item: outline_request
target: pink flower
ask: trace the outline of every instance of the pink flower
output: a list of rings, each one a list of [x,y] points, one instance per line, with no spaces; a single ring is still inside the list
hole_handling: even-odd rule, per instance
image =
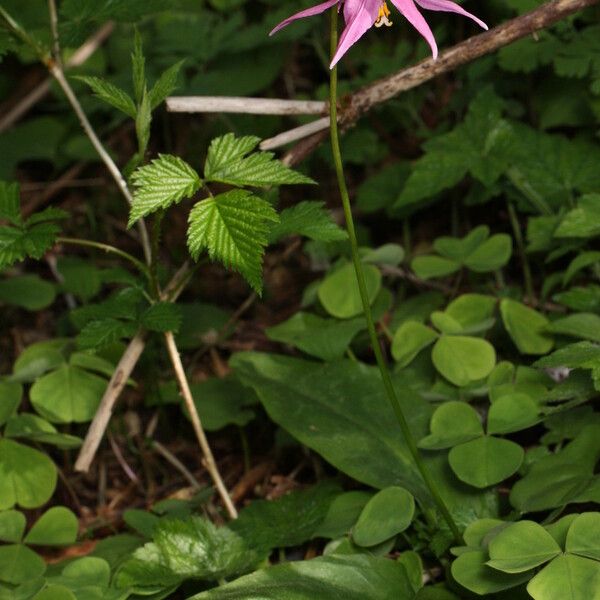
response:
[[[274,28],[269,34],[272,35],[295,20],[319,14],[331,7],[338,5],[338,9],[343,4],[344,19],[346,26],[340,37],[338,46],[330,66],[332,69],[350,47],[363,36],[366,31],[374,25],[379,28],[383,25],[391,26],[392,22],[388,18],[390,13],[385,0],[326,0],[326,1],[292,15]],[[427,23],[415,4],[415,1],[422,9],[446,12],[453,12],[472,19],[485,30],[489,29],[485,23],[450,0],[391,0],[394,5],[400,12],[417,30],[425,39],[431,47],[433,58],[437,58],[438,50],[433,34]]]

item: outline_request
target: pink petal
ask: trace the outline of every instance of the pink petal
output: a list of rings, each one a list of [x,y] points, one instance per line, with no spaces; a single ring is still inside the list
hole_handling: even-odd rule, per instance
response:
[[[289,17],[280,23],[271,31],[269,35],[273,35],[274,34],[294,21],[299,19],[316,15],[322,13],[329,8],[339,3],[342,0],[327,0],[324,2],[299,12]]]
[[[351,19],[346,21],[346,27],[342,33],[334,56],[330,66],[332,69],[353,44],[357,42],[374,23],[377,18],[381,1],[379,0],[347,0],[347,4],[351,5],[347,12],[345,6],[345,20],[346,14],[351,15]]]
[[[474,15],[465,10],[457,4],[449,0],[416,0],[418,5],[425,9],[434,11],[453,12],[469,18],[476,22],[479,26],[488,31],[488,26],[481,20]]]
[[[425,39],[430,46],[433,58],[436,59],[438,54],[438,50],[436,42],[432,32],[429,26],[424,18],[421,14],[412,0],[390,0],[402,14],[417,30]]]

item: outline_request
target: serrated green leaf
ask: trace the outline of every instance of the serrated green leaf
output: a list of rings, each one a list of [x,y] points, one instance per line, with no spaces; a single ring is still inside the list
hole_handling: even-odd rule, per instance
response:
[[[159,159],[154,159],[151,163],[136,170],[132,176],[133,183],[136,187],[128,225],[130,227],[139,219],[159,209],[165,209],[174,203],[178,203],[184,198],[191,198],[200,187],[202,182],[196,171],[182,159],[172,155],[159,155]]]
[[[269,152],[258,152],[245,156],[255,148],[260,140],[253,136],[246,136],[238,139],[232,134],[228,134],[213,140],[209,148],[205,164],[204,175],[207,180],[236,185],[262,186],[291,184],[314,183],[312,179],[290,169],[274,158],[274,154]]]
[[[182,60],[173,65],[163,72],[160,77],[155,83],[148,93],[149,100],[151,109],[153,110],[163,102],[177,87],[177,81],[180,69],[185,61]]]
[[[280,212],[280,221],[271,230],[269,238],[271,243],[279,240],[289,235],[301,235],[317,241],[327,242],[347,239],[347,233],[333,221],[323,202],[309,201],[303,201]]]
[[[250,550],[242,538],[227,527],[217,527],[205,518],[193,517],[185,521],[179,520],[165,520],[158,523],[154,531],[154,541],[140,548],[123,566],[117,576],[118,585],[122,587],[139,586],[168,585],[188,579],[199,579],[216,580],[245,572],[256,566],[258,556]]]
[[[160,302],[148,308],[142,315],[140,321],[144,327],[152,331],[163,332],[172,331],[177,332],[180,327],[182,319],[181,311],[176,304],[164,302]]]
[[[132,79],[136,103],[141,104],[146,88],[145,63],[145,59],[143,54],[142,41],[141,35],[136,26],[134,34],[134,40],[133,51],[131,56],[132,68]]]
[[[80,348],[85,349],[99,348],[107,345],[120,339],[129,337],[135,334],[137,327],[134,323],[126,322],[111,318],[90,321],[85,325],[77,337],[77,343]]]
[[[94,93],[94,95],[106,103],[112,106],[130,117],[135,119],[137,112],[136,107],[131,97],[125,91],[113,84],[98,77],[90,76],[76,76],[75,78],[88,85]]]
[[[203,249],[207,249],[211,259],[220,261],[228,268],[240,272],[255,290],[260,293],[262,289],[262,259],[268,240],[268,222],[278,222],[278,215],[270,204],[247,191],[237,189],[198,202],[189,214],[188,247],[191,254],[196,260]]]
[[[56,224],[52,223],[40,223],[30,228],[0,227],[0,269],[9,266],[28,257],[39,259],[54,243],[56,237],[60,230]]]

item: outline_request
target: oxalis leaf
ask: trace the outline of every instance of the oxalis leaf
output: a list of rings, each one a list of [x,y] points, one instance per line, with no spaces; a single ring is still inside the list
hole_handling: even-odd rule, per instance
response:
[[[261,186],[291,184],[314,183],[312,179],[290,169],[279,161],[274,159],[274,153],[260,152],[246,156],[258,145],[260,138],[248,135],[237,139],[231,132],[212,141],[207,154],[204,171],[204,175],[207,181],[213,181],[242,186],[244,185]]]
[[[197,259],[203,249],[207,249],[210,257],[220,261],[228,268],[238,271],[259,294],[262,289],[262,257],[268,241],[268,222],[278,222],[278,215],[270,204],[248,191],[236,189],[198,202],[189,215],[188,246],[191,255]]]
[[[199,188],[202,182],[197,172],[188,164],[178,157],[171,155],[159,155],[158,159],[153,160],[150,164],[137,169],[132,176],[133,183],[136,187],[129,219],[128,226],[130,227],[139,219],[159,209],[165,209],[175,203],[179,202],[184,198],[190,198]]]

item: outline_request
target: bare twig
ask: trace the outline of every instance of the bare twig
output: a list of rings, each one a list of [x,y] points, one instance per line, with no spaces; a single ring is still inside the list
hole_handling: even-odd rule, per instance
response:
[[[38,102],[47,95],[50,90],[52,79],[49,77],[40,83],[23,98],[18,101],[10,111],[7,112],[0,120],[0,134],[13,125],[22,117]],[[67,69],[80,66],[88,60],[110,35],[114,29],[114,23],[108,22],[89,38],[72,56],[65,64],[63,68]]]
[[[316,133],[327,129],[329,125],[329,117],[323,117],[310,123],[302,125],[262,141],[260,145],[260,150],[271,150],[288,144],[289,143],[305,138]]]
[[[52,52],[54,60],[61,70],[63,68],[60,45],[58,29],[58,16],[56,4],[56,0],[48,0],[48,6],[49,12],[53,46]]]
[[[180,460],[163,445],[159,442],[155,440],[150,440],[150,445],[155,450],[176,469],[180,472],[195,490],[199,490],[203,488],[194,476]]]
[[[172,112],[195,113],[232,113],[278,115],[313,115],[324,114],[328,105],[322,101],[314,101],[239,97],[225,96],[191,96],[189,97],[169,97],[166,101],[167,111]]]
[[[183,366],[179,352],[172,332],[166,332],[164,335],[165,341],[169,355],[181,393],[190,416],[191,422],[199,444],[203,453],[205,465],[211,477],[229,515],[233,519],[237,518],[238,513],[229,495],[221,476],[207,439],[198,414]]]
[[[598,3],[599,0],[553,0],[526,14],[515,18],[487,32],[470,38],[441,53],[436,60],[429,58],[413,66],[381,79],[361,89],[342,100],[338,120],[344,128],[352,127],[360,117],[374,107],[402,93],[419,86],[442,74],[446,73],[548,26],[580,10]],[[329,126],[328,118],[314,122],[315,128],[317,123],[322,131],[314,132],[309,139],[290,150],[284,159],[287,164],[294,164],[305,158],[307,149],[315,149],[327,136],[325,131]],[[286,139],[287,135],[297,131],[293,129],[269,140],[269,149],[275,148],[275,138],[283,141],[276,146],[280,146],[295,140]]]
[[[89,429],[74,466],[75,470],[87,472],[92,462],[110,419],[115,404],[129,378],[145,347],[145,340],[143,332],[138,332],[131,340],[114,371]]]
[[[61,68],[53,62],[48,68],[51,74],[62,89],[78,118],[86,134],[116,183],[121,193],[130,206],[133,202],[133,197],[121,172],[101,142],[83,110],[79,101],[67,80]],[[151,262],[151,251],[149,238],[143,219],[138,222],[141,243],[144,250],[144,255],[147,263]]]

